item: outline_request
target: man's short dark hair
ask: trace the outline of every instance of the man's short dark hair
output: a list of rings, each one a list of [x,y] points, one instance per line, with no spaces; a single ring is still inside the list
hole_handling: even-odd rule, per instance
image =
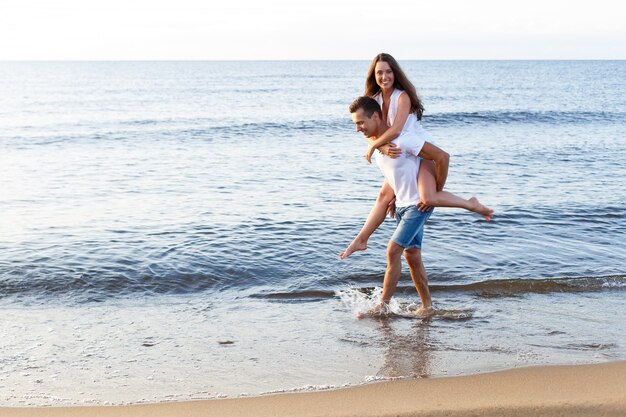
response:
[[[383,118],[382,117],[382,112],[378,102],[374,99],[368,96],[361,96],[356,99],[349,107],[350,113],[354,113],[361,109],[362,109],[367,117],[371,118],[374,112],[378,113],[379,117]]]

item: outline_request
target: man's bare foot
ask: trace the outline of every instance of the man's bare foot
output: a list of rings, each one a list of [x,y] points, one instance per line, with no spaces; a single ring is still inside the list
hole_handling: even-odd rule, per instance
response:
[[[469,199],[470,205],[470,209],[471,211],[481,215],[485,218],[486,221],[491,221],[491,220],[495,211],[487,207],[480,203],[476,197],[472,197]]]
[[[357,312],[356,317],[360,319],[368,317],[381,317],[390,315],[391,311],[388,304],[381,302],[374,307],[369,310],[365,311],[361,311]]]
[[[356,239],[354,239],[346,249],[345,251],[339,254],[339,259],[343,260],[350,256],[350,255],[356,251],[362,251],[367,249],[367,242],[360,241]]]
[[[432,306],[428,306],[428,307],[423,306],[415,310],[415,316],[421,318],[427,318],[433,316],[436,312],[436,311]]]

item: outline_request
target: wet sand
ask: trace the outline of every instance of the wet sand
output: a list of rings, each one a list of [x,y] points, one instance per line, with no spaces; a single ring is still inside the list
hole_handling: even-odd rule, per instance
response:
[[[385,382],[332,391],[273,395],[260,397],[103,407],[13,408],[0,408],[0,414],[4,417],[39,416],[43,417],[62,416],[66,417],[85,416],[101,417],[230,416],[404,416],[574,416],[626,416],[626,360],[612,363],[589,365],[532,367],[467,376]]]

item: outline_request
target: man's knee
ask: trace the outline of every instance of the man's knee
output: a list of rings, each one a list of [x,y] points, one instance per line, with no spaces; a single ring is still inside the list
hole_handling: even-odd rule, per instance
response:
[[[400,259],[404,249],[402,246],[392,241],[389,241],[387,248],[387,257],[390,259]]]
[[[409,249],[404,251],[405,259],[406,259],[409,266],[414,267],[420,266],[422,264],[421,251],[420,249],[415,248],[413,249]]]

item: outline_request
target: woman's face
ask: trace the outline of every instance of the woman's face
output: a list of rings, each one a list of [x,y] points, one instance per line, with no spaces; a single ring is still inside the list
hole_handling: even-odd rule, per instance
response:
[[[394,75],[393,71],[388,63],[384,61],[380,61],[376,63],[375,70],[375,76],[377,85],[382,89],[385,90],[393,88],[394,82]]]

